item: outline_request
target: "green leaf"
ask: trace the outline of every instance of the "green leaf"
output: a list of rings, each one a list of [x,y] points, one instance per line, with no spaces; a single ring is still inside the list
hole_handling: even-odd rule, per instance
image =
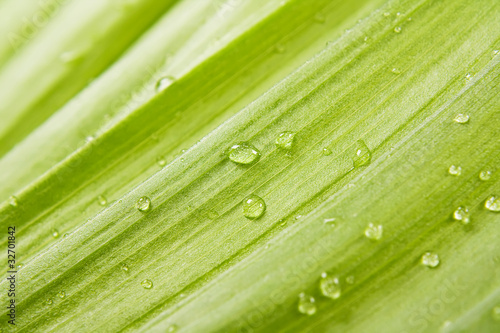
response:
[[[103,332],[131,331],[148,332],[275,332],[279,331],[420,332],[497,332],[500,326],[500,223],[496,200],[500,194],[500,76],[500,7],[497,1],[371,1],[201,2],[189,0],[176,2],[129,1],[113,29],[102,32],[102,39],[121,46],[120,54],[92,46],[89,53],[110,52],[83,75],[81,65],[71,66],[64,75],[49,76],[52,82],[38,81],[23,103],[16,104],[29,82],[50,67],[25,72],[16,85],[7,85],[24,64],[38,56],[57,67],[49,56],[63,53],[58,35],[47,25],[0,69],[0,86],[4,92],[15,91],[4,103],[17,108],[0,112],[5,121],[0,133],[14,133],[21,119],[30,119],[12,139],[0,141],[0,188],[0,224],[16,227],[16,254],[22,262],[16,289],[18,331]],[[92,34],[89,11],[80,19],[69,9],[50,20],[54,27],[68,27],[79,45]],[[57,102],[27,103],[36,100],[52,102],[54,85],[66,85]],[[110,5],[102,5],[100,15],[112,18]],[[129,39],[121,45],[116,36],[123,30]],[[10,5],[12,12],[34,10]],[[138,18],[149,24],[128,26]],[[75,0],[67,6],[91,6]],[[81,83],[96,75],[87,88]],[[7,291],[9,282],[4,279],[0,287]],[[11,331],[5,319],[0,327]],[[0,243],[7,248],[6,236]]]

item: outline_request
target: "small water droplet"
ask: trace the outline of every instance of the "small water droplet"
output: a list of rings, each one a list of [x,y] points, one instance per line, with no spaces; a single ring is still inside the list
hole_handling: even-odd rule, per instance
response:
[[[166,164],[166,162],[163,156],[159,156],[158,158],[157,156],[156,162],[160,167],[164,167]]]
[[[274,48],[276,52],[282,54],[280,53],[284,53],[286,49],[285,50],[285,46],[281,43],[277,43]]]
[[[299,312],[310,316],[315,314],[317,310],[314,297],[302,293],[299,295],[298,310]]]
[[[266,209],[266,205],[263,199],[256,195],[250,195],[243,200],[243,214],[246,218],[251,219],[257,219],[261,217],[264,213]]]
[[[330,276],[327,275],[327,273],[322,273],[322,277],[320,281],[320,289],[323,295],[332,299],[338,299],[341,295],[341,288],[340,283],[338,277]]]
[[[65,298],[66,294],[65,291],[60,291],[57,295],[58,297],[62,299]]]
[[[500,305],[496,306],[492,309],[492,315],[494,320],[499,321],[500,321]]]
[[[94,141],[95,140],[94,136],[87,136],[85,139],[86,143],[90,143]]]
[[[275,142],[276,146],[282,149],[286,150],[290,150],[293,148],[294,140],[296,133],[294,132],[288,131],[284,131],[286,132],[282,132],[276,139]]]
[[[142,196],[136,203],[136,208],[141,212],[148,212],[151,208],[151,200],[146,196]]]
[[[422,255],[421,262],[423,265],[432,268],[434,268],[438,266],[440,262],[438,255],[434,253],[430,252],[427,252]]]
[[[63,236],[63,238],[65,238],[69,236],[69,233],[65,233]]]
[[[328,156],[332,154],[332,151],[331,150],[327,148],[323,148],[322,153],[324,156]]]
[[[19,270],[24,267],[24,264],[22,263],[18,263],[16,267],[17,267],[17,270]]]
[[[59,237],[59,233],[57,229],[54,229],[52,232],[52,236],[55,238]]]
[[[466,81],[470,81],[472,79],[472,75],[469,73],[468,72],[465,76]]]
[[[468,208],[463,206],[460,206],[455,210],[453,214],[453,218],[458,221],[460,221],[464,224],[468,224],[470,221],[470,214]]]
[[[228,154],[229,159],[235,163],[239,164],[243,164],[247,165],[256,162],[260,157],[260,152],[254,147],[247,143],[243,142],[232,146],[229,151]]]
[[[462,171],[462,168],[460,167],[461,166],[451,165],[448,170],[449,174],[456,176],[460,176]]]
[[[469,121],[469,117],[468,115],[459,113],[455,116],[454,121],[457,123],[464,124],[468,122]]]
[[[402,72],[400,70],[396,68],[392,68],[391,72],[395,74],[399,74]]]
[[[358,167],[362,166],[367,165],[371,162],[371,152],[365,142],[359,139],[356,143],[355,148],[355,152],[353,156],[353,161],[354,167]]]
[[[398,27],[395,27],[394,30],[395,33],[399,33],[403,30],[402,29],[399,25]]]
[[[492,58],[493,58],[499,54],[500,54],[500,50],[493,50],[492,53]]]
[[[147,279],[146,279],[141,282],[141,286],[146,289],[151,289],[153,286],[153,282],[151,280]]]
[[[107,200],[104,196],[100,195],[100,197],[99,195],[97,199],[99,204],[99,205],[104,206],[108,205],[107,204]]]
[[[336,218],[328,218],[323,220],[324,224],[328,225],[332,227],[334,227],[337,225],[335,224]]]
[[[354,284],[355,280],[354,276],[351,275],[346,277],[346,282],[349,284]]]
[[[168,333],[174,333],[178,331],[178,326],[174,324],[173,324],[169,326],[167,330]]]
[[[46,300],[46,304],[48,305],[52,305],[53,304],[53,300],[50,298]]]
[[[371,240],[379,240],[382,238],[383,234],[383,226],[381,225],[374,225],[373,223],[369,223],[367,227],[365,229],[364,233],[367,238]]]
[[[385,12],[382,14],[386,17],[389,17],[391,15],[390,12]]]
[[[123,263],[121,266],[121,270],[125,272],[128,272],[129,270],[129,268],[127,264]]]
[[[295,218],[295,220],[298,220],[302,218],[302,215],[296,215]]]
[[[490,196],[485,202],[485,208],[493,212],[499,212],[500,210],[500,197],[492,196]]]
[[[325,15],[323,13],[319,12],[317,12],[314,17],[314,21],[318,22],[319,23],[324,23],[326,20]]]
[[[8,201],[11,206],[13,207],[17,207],[18,205],[18,201],[17,197],[13,196],[10,196]]]
[[[479,179],[483,181],[487,181],[490,180],[492,174],[491,171],[486,170],[482,170],[484,171],[481,171],[479,175]]]
[[[175,82],[175,78],[174,78],[171,76],[166,76],[157,81],[156,86],[156,88],[155,86],[157,92],[161,92],[163,91]]]
[[[400,16],[401,14],[402,13],[398,12],[397,11],[396,16]]]

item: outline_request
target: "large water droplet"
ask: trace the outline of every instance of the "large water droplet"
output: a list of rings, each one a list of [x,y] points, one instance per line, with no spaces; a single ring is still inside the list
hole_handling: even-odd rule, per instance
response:
[[[358,167],[362,166],[367,165],[371,162],[371,152],[365,142],[361,140],[358,140],[355,146],[355,152],[353,156],[353,161],[354,167]]]
[[[104,206],[108,205],[107,204],[107,200],[104,196],[100,195],[100,197],[99,195],[97,199],[99,204],[99,205]]]
[[[10,196],[8,200],[9,204],[13,207],[17,207],[18,205],[18,201],[17,197],[13,196]]]
[[[299,295],[298,310],[299,312],[303,314],[309,315],[313,315],[316,313],[317,309],[315,302],[315,299],[311,296],[304,294],[306,293],[302,293]]]
[[[463,206],[460,206],[455,210],[453,214],[453,218],[458,221],[460,221],[464,224],[468,224],[470,221],[470,214],[468,208]]]
[[[435,253],[429,252],[427,252],[422,255],[421,262],[424,265],[431,268],[434,268],[438,266],[440,262],[438,255]]]
[[[381,225],[374,225],[373,223],[369,223],[367,227],[365,229],[364,233],[367,238],[371,240],[379,240],[382,238],[383,234],[383,226]]]
[[[229,151],[228,154],[229,159],[235,163],[242,164],[250,164],[256,162],[260,157],[260,153],[256,148],[249,144],[244,142],[232,146]]]
[[[320,289],[323,295],[332,299],[338,299],[341,295],[341,288],[340,283],[338,277],[332,276],[328,276],[327,273],[322,273],[322,277],[320,281]]]
[[[284,131],[286,132],[282,132],[276,139],[275,142],[276,146],[282,149],[286,150],[290,150],[293,148],[294,140],[296,133],[288,131]]]
[[[485,202],[485,208],[493,212],[499,212],[500,210],[500,197],[493,196],[489,196]]]
[[[146,279],[141,282],[141,286],[146,289],[151,289],[153,286],[153,282],[151,280],[147,279]]]
[[[485,170],[484,170],[479,173],[479,179],[483,181],[487,181],[491,179],[491,175],[492,175],[491,171]]]
[[[243,213],[246,218],[251,219],[257,219],[263,215],[266,209],[266,205],[263,199],[256,195],[250,195],[243,200]]]
[[[144,196],[145,197],[141,197],[136,203],[136,208],[141,212],[148,212],[151,208],[151,201],[148,197]]]
[[[449,174],[456,176],[460,176],[462,171],[462,168],[460,167],[461,166],[451,165],[448,170]]]
[[[465,114],[460,114],[462,113],[455,115],[454,121],[457,123],[464,124],[468,122],[469,120],[469,116]]]
[[[175,82],[175,78],[174,78],[171,76],[167,76],[162,78],[156,83],[156,91],[159,92],[163,91]]]

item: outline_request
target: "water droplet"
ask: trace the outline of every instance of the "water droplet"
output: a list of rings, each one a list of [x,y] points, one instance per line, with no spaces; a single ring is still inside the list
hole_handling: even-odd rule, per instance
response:
[[[85,139],[86,143],[90,143],[94,141],[95,140],[94,136],[87,136]]]
[[[434,253],[430,252],[427,252],[422,255],[421,262],[424,265],[431,268],[434,268],[438,266],[440,262],[438,255]]]
[[[168,333],[174,333],[178,331],[178,326],[174,324],[173,324],[169,326],[167,330]]]
[[[455,115],[454,121],[457,123],[464,124],[468,122],[469,120],[469,116],[464,114],[460,114],[462,113]]]
[[[367,238],[371,240],[379,240],[382,238],[383,234],[383,226],[381,225],[374,225],[373,223],[369,223],[367,227],[365,229],[364,233]]]
[[[153,286],[153,282],[151,280],[147,279],[146,279],[141,282],[141,286],[146,289],[151,289]]]
[[[395,33],[399,33],[403,30],[402,29],[399,25],[398,27],[395,27],[394,30]]]
[[[302,215],[296,215],[295,218],[295,220],[298,220],[302,218]]]
[[[60,291],[57,295],[58,297],[62,299],[65,298],[66,294],[65,291]]]
[[[266,209],[266,205],[263,199],[256,195],[250,195],[243,200],[243,213],[246,218],[251,219],[257,219],[261,217],[264,213]]]
[[[175,78],[174,78],[171,76],[167,76],[162,78],[156,83],[156,87],[155,87],[157,92],[161,92],[163,91],[175,82]]]
[[[156,162],[160,167],[164,167],[166,164],[166,162],[163,156],[159,156],[158,158],[157,156]]]
[[[276,146],[282,149],[286,150],[290,150],[293,148],[294,140],[296,133],[288,131],[284,131],[286,132],[281,133],[275,141]]]
[[[52,232],[52,236],[55,238],[59,237],[59,233],[58,230],[54,229]]]
[[[336,218],[328,218],[323,220],[324,224],[326,224],[332,227],[334,227],[337,225],[335,224]]]
[[[453,218],[458,221],[460,221],[464,224],[468,224],[470,221],[470,215],[469,211],[467,207],[460,206],[455,210],[453,214]]]
[[[53,304],[53,300],[50,298],[46,300],[46,304],[48,305],[52,305]]]
[[[63,238],[65,238],[69,236],[69,233],[65,233],[63,236]]]
[[[391,72],[395,74],[399,74],[402,72],[400,70],[396,68],[392,68]]]
[[[382,14],[386,17],[389,17],[391,14],[388,12],[384,12],[384,14]]]
[[[99,204],[99,205],[104,206],[107,204],[107,200],[104,196],[100,195],[100,197],[99,195],[97,199]]]
[[[250,164],[256,162],[260,158],[260,154],[258,150],[250,144],[243,142],[232,146],[229,151],[228,154],[229,159],[235,163],[240,164]]]
[[[353,156],[353,161],[354,167],[358,167],[362,166],[367,165],[371,162],[371,152],[363,140],[358,140],[355,146],[355,152]]]
[[[500,198],[495,196],[491,196],[486,200],[485,204],[485,208],[493,212],[499,212],[500,210]]]
[[[401,14],[402,13],[398,12],[397,11],[396,16],[400,16]]]
[[[499,54],[500,54],[500,50],[493,50],[492,53],[492,58],[493,58]]]
[[[341,295],[341,288],[340,283],[338,277],[330,276],[327,275],[327,273],[322,273],[322,277],[320,281],[320,289],[323,295],[332,299],[338,299]]]
[[[17,207],[18,205],[18,201],[17,197],[13,196],[10,196],[8,201],[11,206],[13,207]]]
[[[492,315],[494,320],[499,321],[500,321],[500,305],[496,306],[492,309]]]
[[[128,272],[129,270],[129,268],[127,264],[123,263],[121,266],[121,270],[125,272]]]
[[[472,79],[472,75],[469,73],[468,72],[465,76],[465,78],[468,82],[469,81]]]
[[[317,13],[316,13],[314,17],[314,21],[318,22],[319,23],[324,23],[326,20],[325,15],[323,13],[319,12]]]
[[[298,310],[299,312],[310,316],[315,314],[317,310],[315,302],[315,299],[311,296],[302,293],[299,295]]]
[[[19,270],[25,265],[23,263],[19,263],[16,267],[17,267],[17,270]]]
[[[206,217],[210,218],[208,219],[214,220],[218,218],[219,216],[219,215],[215,210],[211,209],[210,209],[205,212]]]
[[[327,148],[323,148],[322,153],[324,156],[328,156],[332,154],[332,151],[331,150]]]
[[[346,282],[349,284],[354,284],[355,280],[354,276],[351,275],[346,277]]]
[[[148,212],[151,208],[151,201],[148,197],[144,196],[145,197],[141,197],[136,203],[136,208],[141,212]]]
[[[277,43],[275,46],[275,51],[278,53],[284,53],[285,51],[286,50],[284,45],[280,43]]]
[[[448,170],[449,174],[456,176],[460,176],[462,171],[462,168],[459,166],[451,165]]]
[[[483,171],[481,171],[479,175],[479,179],[483,181],[488,181],[491,177],[492,174],[491,171],[485,170]]]

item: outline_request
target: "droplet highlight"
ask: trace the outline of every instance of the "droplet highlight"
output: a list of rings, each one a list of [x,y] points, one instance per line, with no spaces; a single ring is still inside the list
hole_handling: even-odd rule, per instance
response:
[[[59,234],[58,230],[54,229],[52,232],[52,236],[55,238],[58,238],[60,234]]]
[[[151,289],[153,286],[153,282],[151,280],[147,279],[146,279],[141,282],[141,286],[145,289]]]
[[[303,314],[308,315],[310,316],[315,314],[317,310],[314,297],[304,294],[306,293],[302,293],[299,295],[298,310],[299,312]]]
[[[426,266],[430,268],[434,268],[438,266],[440,263],[439,257],[436,253],[428,252],[427,252],[422,255],[421,262],[424,266]]]
[[[136,209],[140,211],[141,212],[146,212],[150,211],[151,207],[151,200],[146,196],[142,197],[136,202]]]
[[[243,200],[243,214],[246,218],[251,219],[257,219],[261,217],[264,213],[266,209],[266,205],[263,199],[256,195],[250,195]]]
[[[365,142],[361,140],[358,140],[355,146],[355,152],[353,156],[353,161],[354,167],[358,167],[362,166],[367,165],[371,162],[371,152]]]
[[[121,270],[125,272],[128,272],[129,270],[129,268],[127,264],[123,263],[121,266]]]
[[[285,150],[291,150],[293,147],[296,133],[294,132],[286,131],[284,132],[283,132],[276,138],[275,143],[277,147],[282,149]]]
[[[235,163],[240,164],[251,164],[259,160],[260,156],[260,152],[253,146],[245,142],[243,142],[233,146],[229,149],[228,155],[229,159]]]
[[[329,156],[333,153],[332,152],[331,150],[327,148],[323,148],[322,153],[324,156]]]
[[[164,167],[166,165],[166,161],[164,157],[163,156],[159,156],[158,158],[157,156],[156,162],[160,167]]]
[[[468,208],[463,206],[460,206],[455,210],[453,214],[453,218],[457,221],[459,221],[463,223],[464,224],[468,224],[470,221],[470,214]]]
[[[374,225],[373,223],[369,223],[367,227],[365,229],[364,233],[367,238],[371,240],[379,240],[382,238],[383,234],[383,226],[381,225]]]
[[[394,32],[397,33],[401,33],[402,29],[400,26],[398,26],[394,28]]]
[[[464,124],[468,122],[470,118],[469,116],[465,114],[459,113],[454,118],[455,123]]]
[[[489,196],[485,202],[485,208],[493,212],[499,212],[500,210],[500,197],[494,196]]]
[[[448,170],[449,174],[455,176],[460,176],[462,172],[462,168],[460,166],[452,165],[451,165]]]
[[[338,299],[341,295],[341,288],[340,283],[338,277],[333,276],[329,276],[324,272],[321,276],[320,285],[320,289],[322,294],[327,297],[333,299]]]

